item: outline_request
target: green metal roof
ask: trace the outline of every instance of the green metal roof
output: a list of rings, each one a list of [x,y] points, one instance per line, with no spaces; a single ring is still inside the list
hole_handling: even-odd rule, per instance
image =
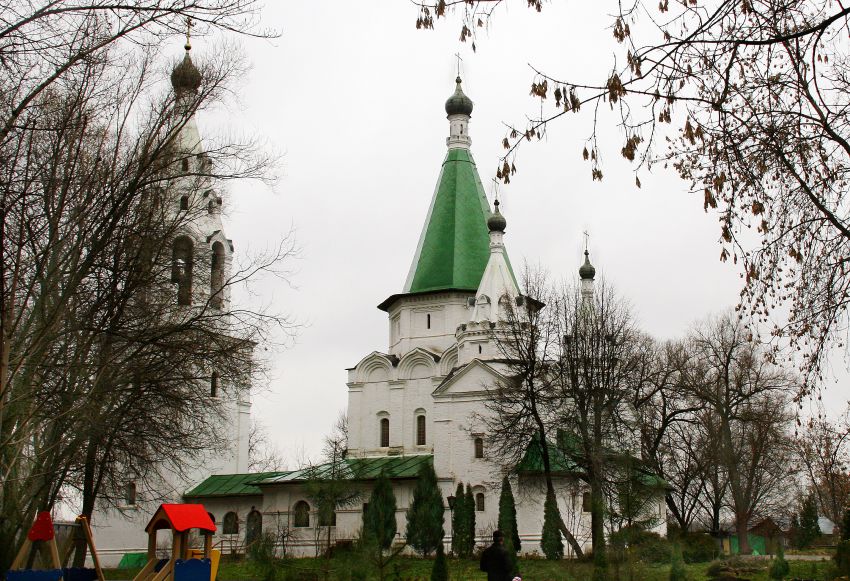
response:
[[[372,480],[377,478],[383,470],[389,479],[401,479],[416,478],[420,469],[423,464],[432,462],[432,455],[413,455],[411,456],[390,456],[386,457],[346,459],[340,473],[343,477],[358,480]],[[331,472],[332,464],[326,464],[315,467],[304,469],[265,479],[256,483],[261,484],[272,484],[302,482],[308,480],[316,480],[328,477]]]
[[[542,448],[539,437],[535,435],[530,442],[522,459],[516,467],[516,472],[522,474],[542,474],[544,471]],[[550,442],[548,448],[551,472],[555,475],[568,475],[577,474],[582,472],[581,468],[567,457],[563,452],[561,447],[555,445]]]
[[[479,285],[489,257],[489,233],[486,221],[490,215],[490,208],[472,156],[468,149],[449,149],[445,159],[428,215],[405,287],[404,293],[412,293],[451,289],[476,291]]]
[[[570,475],[579,476],[584,470],[574,461],[570,457],[581,457],[579,440],[573,434],[559,430],[556,437],[558,444],[549,443],[548,449],[549,453],[551,470],[554,475]],[[605,451],[608,460],[627,467],[632,470],[638,482],[648,488],[663,490],[670,487],[668,483],[649,468],[644,461],[629,454],[609,449]],[[542,474],[544,470],[541,445],[539,437],[535,435],[529,443],[523,457],[515,469],[518,474]]]
[[[278,471],[274,472],[267,472],[243,474],[217,475],[211,476],[184,494],[184,498],[248,495],[262,495],[261,490],[252,484],[258,481],[289,474],[289,472]]]

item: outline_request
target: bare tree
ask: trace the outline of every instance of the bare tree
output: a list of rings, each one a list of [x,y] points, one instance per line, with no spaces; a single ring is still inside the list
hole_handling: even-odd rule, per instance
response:
[[[602,180],[603,147],[596,131],[600,108],[609,105],[623,139],[612,148],[635,165],[636,185],[640,188],[639,174],[659,164],[671,165],[720,219],[721,259],[740,263],[745,279],[741,305],[755,321],[772,323],[772,334],[788,336],[807,356],[788,360],[801,365],[806,382],[800,385],[800,395],[806,393],[822,374],[824,354],[832,345],[842,346],[850,288],[850,273],[845,262],[850,248],[850,226],[845,194],[850,164],[850,77],[847,65],[849,7],[826,0],[719,0],[703,3],[635,0],[618,4],[610,29],[618,46],[615,66],[595,79],[574,78],[561,70],[532,70],[531,93],[541,104],[525,123],[509,126],[503,144],[506,149],[497,176],[507,181],[516,170],[513,161],[519,147],[541,138],[555,121],[567,119],[582,110],[593,116],[594,130],[580,155],[590,162],[592,178]],[[455,7],[460,20],[461,41],[473,41],[506,0],[441,0],[421,3],[416,27],[428,29]],[[543,0],[528,0],[527,5],[538,12],[546,9]]]
[[[643,490],[641,474],[649,471],[639,459],[640,441],[635,436],[636,404],[648,400],[648,382],[656,371],[654,342],[638,331],[628,307],[604,281],[593,288],[590,280],[582,281],[582,286],[552,287],[541,273],[527,274],[529,294],[547,299],[545,311],[539,302],[521,296],[518,307],[505,300],[506,319],[492,331],[500,347],[510,380],[498,385],[489,404],[488,434],[503,458],[516,465],[530,446],[538,446],[548,495],[554,496],[555,457],[564,459],[573,467],[572,476],[589,485],[591,497],[591,538],[597,574],[605,569],[605,525],[607,516],[622,524],[638,522],[647,512],[649,495]],[[582,555],[576,541],[561,519],[560,529],[578,555]]]
[[[287,240],[275,251],[232,268],[227,278],[202,268],[208,257],[194,265],[176,253],[178,236],[209,208],[203,197],[229,178],[265,178],[270,161],[249,143],[220,143],[201,154],[186,150],[180,140],[196,109],[218,100],[242,65],[223,53],[195,72],[197,84],[181,95],[152,89],[154,51],[138,49],[131,58],[117,49],[80,62],[27,103],[29,117],[20,117],[0,147],[3,162],[0,192],[3,201],[2,244],[3,365],[0,398],[0,469],[4,483],[0,507],[1,565],[10,559],[19,532],[37,509],[52,506],[65,486],[80,491],[82,513],[90,516],[97,500],[115,503],[129,473],[157,482],[164,473],[182,474],[188,463],[224,442],[227,436],[220,428],[224,410],[209,390],[219,382],[226,397],[237,400],[263,370],[251,361],[255,342],[267,340],[270,326],[289,327],[280,315],[231,307],[221,300],[233,285],[245,283],[264,271],[272,271],[292,250]],[[184,293],[186,279],[205,291]]]
[[[850,474],[847,469],[850,465],[850,410],[844,412],[837,422],[831,422],[825,419],[822,411],[807,422],[796,440],[797,450],[818,502],[821,513],[836,523],[842,522],[845,511],[850,504]]]
[[[634,394],[644,391],[654,371],[656,353],[653,341],[639,331],[629,306],[606,281],[585,280],[578,285],[565,288],[560,294],[558,313],[558,335],[561,339],[553,395],[556,400],[554,418],[563,435],[558,439],[560,451],[580,468],[580,476],[590,487],[591,527],[595,578],[601,578],[607,565],[605,541],[605,508],[614,493],[626,494],[626,503],[620,502],[620,510],[628,512],[622,520],[631,524],[646,507],[644,502],[651,497],[638,492],[632,455],[640,451],[640,441],[635,435],[636,414]]]
[[[725,473],[736,523],[741,552],[747,555],[750,551],[747,534],[751,520],[755,515],[769,513],[775,501],[782,502],[782,492],[787,491],[787,481],[794,473],[790,438],[788,432],[792,415],[789,408],[789,396],[797,386],[794,376],[770,363],[761,346],[753,341],[737,316],[729,312],[696,328],[691,337],[700,365],[693,368],[699,372],[689,378],[688,384],[692,394],[712,412],[705,420],[715,423],[718,460]]]
[[[357,481],[357,473],[346,460],[348,445],[348,415],[343,411],[339,415],[330,433],[325,437],[320,464],[311,466],[307,470],[305,477],[305,491],[317,508],[318,520],[316,531],[316,554],[320,554],[320,546],[324,540],[324,553],[329,557],[332,543],[337,510],[351,506],[362,497],[362,487]],[[324,533],[325,539],[320,537]]]
[[[272,472],[285,470],[285,462],[279,448],[271,438],[265,425],[256,419],[251,422],[248,442],[249,472]]]
[[[553,369],[557,361],[560,340],[558,333],[557,316],[543,311],[546,302],[554,302],[555,296],[544,272],[533,270],[526,266],[524,273],[525,295],[517,306],[510,300],[498,300],[505,308],[506,321],[497,328],[494,335],[506,366],[506,373],[511,379],[496,385],[487,407],[490,413],[483,419],[488,428],[489,442],[506,464],[515,466],[521,461],[530,444],[539,446],[547,497],[550,501],[555,499],[553,455],[550,440],[556,435],[552,431],[552,408],[550,395],[552,390]],[[584,555],[580,545],[558,510],[558,527],[577,556]],[[557,508],[558,502],[550,502]]]
[[[695,414],[702,405],[693,398],[688,397],[684,384],[688,367],[693,364],[693,354],[684,341],[670,341],[659,346],[654,358],[654,368],[640,390],[635,392],[635,406],[641,442],[641,454],[655,473],[669,483],[665,496],[667,507],[674,519],[683,531],[687,531],[694,519],[699,503],[699,494],[702,481],[702,470],[706,463],[704,456],[708,449],[703,449]]]

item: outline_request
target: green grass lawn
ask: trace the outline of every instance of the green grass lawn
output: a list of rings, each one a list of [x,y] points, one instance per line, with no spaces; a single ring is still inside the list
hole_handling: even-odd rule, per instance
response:
[[[377,572],[354,553],[337,556],[329,560],[312,558],[279,560],[269,569],[249,561],[227,561],[222,563],[218,575],[218,581],[353,581],[378,579]],[[588,581],[591,577],[592,564],[570,560],[548,561],[540,559],[521,559],[520,570],[523,581]],[[396,559],[395,565],[388,566],[386,580],[391,581],[429,581],[432,561],[419,558],[405,557]],[[669,565],[653,565],[637,564],[633,568],[610,566],[610,581],[667,581],[669,574]],[[791,569],[788,578],[810,579],[824,581],[831,563],[827,561],[811,562],[789,561]],[[450,580],[455,581],[486,581],[486,576],[478,570],[478,561],[449,559]],[[689,581],[707,581],[708,563],[686,565]],[[760,561],[762,569],[742,574],[748,581],[769,581],[766,561]],[[114,569],[105,571],[107,579],[132,579],[138,570],[127,569],[121,570]]]

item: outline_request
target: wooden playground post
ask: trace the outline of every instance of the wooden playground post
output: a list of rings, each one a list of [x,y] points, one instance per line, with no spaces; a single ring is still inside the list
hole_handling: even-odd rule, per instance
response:
[[[105,580],[101,566],[94,542],[93,535],[87,519],[84,515],[79,515],[76,520],[81,526],[88,544],[90,553],[96,573],[98,581],[105,581]]]

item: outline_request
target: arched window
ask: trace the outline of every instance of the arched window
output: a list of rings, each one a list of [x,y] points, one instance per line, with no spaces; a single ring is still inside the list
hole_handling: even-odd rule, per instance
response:
[[[210,396],[214,398],[218,397],[219,381],[219,376],[218,372],[213,372],[211,376],[210,385]]]
[[[259,538],[262,532],[262,517],[261,513],[252,507],[251,513],[249,512],[246,523],[246,539],[245,537],[246,544],[250,545]]]
[[[211,199],[208,203],[208,214],[213,214],[214,212],[214,203]]]
[[[135,506],[137,499],[137,492],[136,483],[132,481],[126,483],[125,488],[125,496],[124,500],[126,506]]]
[[[189,195],[185,194],[180,197],[180,210],[184,211],[189,209]]]
[[[483,493],[479,492],[475,494],[475,501],[476,511],[481,512],[485,512],[485,497]]]
[[[422,446],[426,445],[426,417],[423,413],[416,416],[416,443],[418,446]]]
[[[172,282],[177,283],[178,289],[178,305],[185,306],[191,305],[192,281],[193,251],[193,245],[191,239],[186,236],[181,236],[175,239],[173,247],[172,264]]]
[[[389,447],[390,443],[390,426],[388,418],[385,417],[380,419],[380,447]]]
[[[591,512],[592,509],[591,496],[590,492],[584,492],[582,496],[582,512]]]
[[[483,438],[477,436],[474,440],[474,457],[477,459],[484,459],[484,447]]]
[[[293,508],[293,526],[299,528],[310,527],[310,505],[305,501],[301,500],[296,503]]]
[[[188,158],[182,158],[181,163],[182,171],[187,172],[189,169],[189,162]]]
[[[224,279],[224,266],[225,256],[224,247],[222,243],[218,241],[212,245],[210,288],[210,301],[212,308],[221,309],[223,302],[223,298],[222,294]]]
[[[239,524],[238,517],[236,513],[231,511],[225,514],[223,521],[222,528],[222,534],[228,535],[229,534],[238,534],[239,530]]]

